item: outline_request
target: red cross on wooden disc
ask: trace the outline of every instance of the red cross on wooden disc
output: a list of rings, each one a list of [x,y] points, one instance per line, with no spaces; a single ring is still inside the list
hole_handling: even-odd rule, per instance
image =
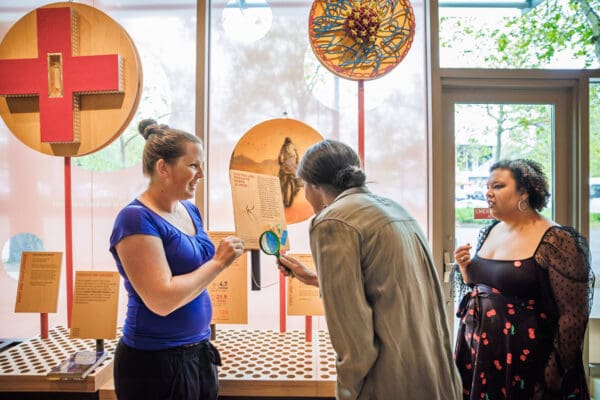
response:
[[[95,8],[79,3],[66,2],[50,4],[28,13],[12,26],[0,44],[0,114],[13,134],[26,145],[42,153],[59,156],[78,156],[92,153],[111,143],[127,127],[138,105],[142,88],[142,71],[140,59],[132,40],[124,29],[107,15]]]

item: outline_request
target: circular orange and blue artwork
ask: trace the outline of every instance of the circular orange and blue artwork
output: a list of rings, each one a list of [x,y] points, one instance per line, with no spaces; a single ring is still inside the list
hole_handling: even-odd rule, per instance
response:
[[[412,7],[408,0],[315,0],[309,15],[309,39],[315,55],[328,70],[341,77],[353,80],[370,80],[375,79],[389,72],[404,59],[413,42],[415,27],[415,19]]]

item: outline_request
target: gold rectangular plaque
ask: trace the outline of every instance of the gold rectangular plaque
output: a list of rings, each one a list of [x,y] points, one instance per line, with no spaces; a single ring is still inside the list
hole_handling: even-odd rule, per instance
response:
[[[17,292],[15,312],[53,313],[57,312],[58,294],[61,270],[62,256],[62,252],[22,252],[21,262]]]

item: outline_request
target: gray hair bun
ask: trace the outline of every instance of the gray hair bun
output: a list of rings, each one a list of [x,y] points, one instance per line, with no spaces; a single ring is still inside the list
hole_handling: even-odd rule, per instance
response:
[[[359,166],[352,165],[338,171],[332,184],[336,188],[343,190],[364,185],[366,180],[366,176],[364,172]]]

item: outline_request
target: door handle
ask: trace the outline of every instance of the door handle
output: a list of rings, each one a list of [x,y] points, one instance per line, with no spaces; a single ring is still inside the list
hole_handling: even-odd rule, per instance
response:
[[[454,268],[454,264],[453,260],[448,251],[444,251],[443,257],[444,261],[443,272],[444,275],[443,280],[445,283],[449,283],[450,281],[451,274]]]

